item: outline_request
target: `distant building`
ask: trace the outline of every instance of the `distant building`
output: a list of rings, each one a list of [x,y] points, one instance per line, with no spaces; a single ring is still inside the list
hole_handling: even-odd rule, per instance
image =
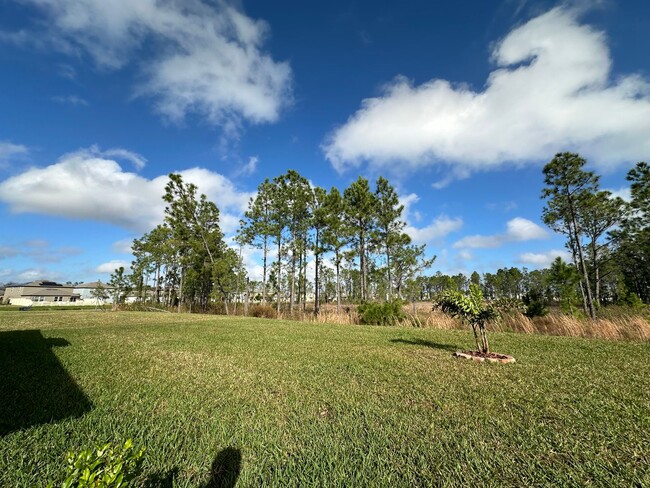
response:
[[[75,292],[72,286],[60,284],[52,281],[41,280],[31,282],[22,284],[6,286],[4,293],[2,302],[21,306],[66,305],[76,304],[81,296]]]
[[[100,281],[94,281],[96,282],[91,282],[74,285],[74,293],[78,294],[83,305],[101,305],[93,295],[93,293],[99,286],[103,287],[106,291],[107,298],[102,302],[108,304],[113,303],[113,294],[114,288]]]

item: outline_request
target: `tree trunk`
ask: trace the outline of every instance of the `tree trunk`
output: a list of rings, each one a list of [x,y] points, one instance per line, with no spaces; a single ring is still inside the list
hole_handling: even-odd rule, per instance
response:
[[[156,274],[155,283],[156,281],[155,290],[155,302],[158,304],[160,301],[160,264],[157,264],[156,270]]]
[[[593,264],[594,282],[595,302],[598,307],[601,303],[600,292],[601,282],[599,268],[598,258],[597,254],[598,250],[598,246],[595,238],[592,238],[592,244],[591,242]]]
[[[479,343],[479,340],[476,328],[476,326],[473,322],[471,325],[473,332],[478,353],[479,352],[481,351],[481,347]]]
[[[292,314],[294,310],[295,294],[295,281],[296,259],[296,251],[295,247],[296,245],[295,238],[295,234],[292,237],[291,263],[291,271],[289,296],[290,302],[290,310]]]
[[[361,284],[360,282],[361,302],[366,301],[366,274],[365,276],[366,271],[365,252],[365,241],[364,236],[365,235],[361,234],[360,239],[360,252],[359,250],[360,258],[360,278]]]
[[[388,284],[387,282],[388,287],[387,289],[388,301],[392,301],[392,278],[391,274],[390,255],[388,244],[386,246],[387,274],[388,278]]]
[[[182,267],[181,269],[180,278],[180,282],[178,298],[178,306],[177,310],[179,314],[181,311],[181,306],[183,294],[182,289],[183,289],[183,285],[184,273]]]
[[[265,234],[264,238],[263,251],[263,270],[262,293],[262,304],[266,304],[266,288],[267,266],[268,242],[267,236]]]
[[[320,231],[316,230],[315,237],[315,277],[314,310],[314,314],[316,317],[319,313],[319,304],[320,294],[319,290],[320,286],[319,273],[319,259],[320,255],[319,248],[319,232]]]
[[[244,316],[248,316],[249,306],[249,300],[250,290],[248,278],[247,277],[246,284],[246,289],[244,299]]]
[[[340,312],[341,304],[341,298],[340,275],[340,260],[338,254],[338,252],[336,252],[336,288],[337,308],[336,306],[337,316]]]
[[[278,237],[278,248],[277,275],[276,279],[277,281],[276,288],[277,298],[276,309],[278,316],[280,313],[281,287],[281,237]]]
[[[480,333],[481,337],[482,345],[482,351],[485,355],[489,353],[489,346],[486,332],[485,325],[483,324],[479,324]]]
[[[580,267],[578,262],[576,240],[573,236],[574,236],[573,231],[569,225],[569,244],[571,249],[572,257],[576,271],[580,272]],[[582,280],[579,284],[583,305],[583,310],[586,316],[589,314],[589,309],[587,300],[587,296],[584,289]],[[570,304],[570,309],[572,312],[572,307]]]
[[[569,207],[572,220],[578,253],[581,265],[586,295],[589,314],[591,319],[595,319],[596,317],[588,274],[581,243],[579,238],[577,221],[574,208],[573,207],[573,203],[571,199],[569,199]]]
[[[303,262],[302,279],[301,277],[302,283],[302,309],[303,315],[306,311],[307,295],[307,275],[306,277],[307,269],[307,249],[306,242],[307,240],[305,235],[305,244],[303,248]]]

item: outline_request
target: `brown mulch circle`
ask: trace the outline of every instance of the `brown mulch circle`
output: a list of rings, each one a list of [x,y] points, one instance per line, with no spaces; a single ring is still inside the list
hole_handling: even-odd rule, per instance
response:
[[[486,354],[475,351],[465,351],[461,352],[459,351],[452,354],[456,357],[468,359],[475,361],[481,362],[485,361],[503,363],[512,363],[516,362],[515,358],[512,356],[496,353],[490,353]]]

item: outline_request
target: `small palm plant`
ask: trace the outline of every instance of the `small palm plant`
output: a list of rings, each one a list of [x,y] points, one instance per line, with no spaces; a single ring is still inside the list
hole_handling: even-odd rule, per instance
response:
[[[498,317],[498,312],[493,306],[485,302],[479,284],[471,283],[468,294],[454,290],[446,290],[439,295],[435,303],[435,308],[439,309],[450,316],[459,318],[464,322],[469,324],[472,328],[478,351],[482,354],[489,354],[489,345],[486,332],[486,324]]]

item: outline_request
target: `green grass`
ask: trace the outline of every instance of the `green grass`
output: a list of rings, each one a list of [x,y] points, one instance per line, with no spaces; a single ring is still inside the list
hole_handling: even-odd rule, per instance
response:
[[[516,365],[482,364],[451,358],[451,351],[471,347],[471,332],[309,324],[246,318],[125,312],[31,312],[0,313],[0,486],[42,486],[45,480],[60,478],[66,450],[132,437],[137,446],[147,446],[141,481],[145,486],[231,486],[235,478],[238,486],[545,486],[650,486],[650,344],[510,334],[491,334],[492,349],[516,356]]]

